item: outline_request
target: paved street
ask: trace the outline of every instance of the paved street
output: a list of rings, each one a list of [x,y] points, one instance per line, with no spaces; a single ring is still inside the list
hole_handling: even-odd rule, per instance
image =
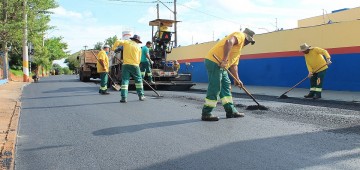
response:
[[[226,119],[224,110],[219,104],[214,114],[220,116],[221,120],[217,122],[200,122],[201,110],[205,93],[201,90],[194,90],[186,92],[177,92],[159,91],[164,97],[155,99],[153,91],[145,91],[147,100],[143,102],[138,100],[137,95],[130,91],[128,103],[124,104],[119,103],[120,97],[119,92],[111,91],[111,95],[107,96],[98,95],[98,84],[94,82],[85,83],[78,81],[77,76],[53,76],[43,79],[38,83],[33,83],[25,87],[21,100],[22,105],[16,151],[15,168],[19,170],[32,169],[136,169],[273,169],[360,169],[360,105],[356,103],[351,103],[332,101],[318,101],[312,106],[312,101],[303,99],[288,99],[284,101],[269,97],[259,96],[261,104],[269,107],[270,111],[247,111],[244,106],[255,104],[249,98],[243,95],[235,95],[234,101],[239,110],[246,113],[245,118],[235,119]]]

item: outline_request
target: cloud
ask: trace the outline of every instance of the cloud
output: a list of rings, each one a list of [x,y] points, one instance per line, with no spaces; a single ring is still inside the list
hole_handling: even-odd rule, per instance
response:
[[[50,23],[50,25],[56,26],[56,29],[48,33],[47,37],[57,36],[61,35],[64,39],[62,40],[68,44],[69,49],[73,53],[85,48],[83,47],[88,45],[88,48],[93,48],[96,42],[103,42],[107,38],[116,35],[121,38],[121,33],[124,27],[125,26],[113,24],[105,25],[98,22],[97,18],[95,18],[91,12],[87,11],[80,12],[68,10],[60,6],[60,7],[53,9],[54,14]]]
[[[49,10],[49,11],[54,13],[53,15],[54,17],[65,18],[70,18],[81,19],[83,18],[83,14],[78,12],[70,11],[69,11],[64,8],[60,6],[59,7],[52,9]]]
[[[345,1],[331,0],[325,2],[322,0],[277,1],[273,0],[216,0],[212,1],[198,0],[186,0],[178,2],[177,10],[178,14],[177,20],[182,21],[178,25],[178,44],[183,46],[198,42],[199,43],[215,40],[242,28],[248,27],[254,30],[258,34],[270,31],[274,31],[276,27],[287,29],[297,27],[297,20],[315,16],[322,15],[322,9],[326,9],[329,13],[333,10],[348,7],[354,7],[354,4],[358,4],[358,0],[349,0]],[[86,45],[92,48],[94,44],[114,35],[121,37],[121,32],[127,30],[140,35],[143,42],[151,40],[151,27],[147,25],[149,21],[156,19],[157,15],[157,11],[154,6],[148,7],[139,18],[128,18],[138,22],[133,25],[127,27],[116,22],[108,23],[98,20],[90,11],[71,11],[61,6],[53,10],[53,12],[51,24],[56,26],[58,30],[54,31],[51,35],[63,35],[64,41],[68,43],[71,51],[75,52],[81,49]],[[172,12],[161,4],[160,7],[160,18],[169,19],[173,19],[174,17]],[[173,8],[172,4],[166,4],[169,8]]]

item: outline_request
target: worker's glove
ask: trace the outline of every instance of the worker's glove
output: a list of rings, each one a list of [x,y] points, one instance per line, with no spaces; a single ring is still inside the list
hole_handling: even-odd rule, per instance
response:
[[[226,68],[227,64],[227,61],[221,61],[220,65],[218,65],[222,68]]]
[[[327,59],[326,63],[327,61],[327,65],[333,64],[332,63],[330,59]]]
[[[150,59],[150,64],[153,65],[155,63],[151,60]]]
[[[240,80],[238,81],[235,80],[234,83],[234,85],[239,87],[242,88],[243,86],[243,84]]]
[[[309,71],[308,78],[310,78],[314,75],[312,74],[314,73],[310,72]]]

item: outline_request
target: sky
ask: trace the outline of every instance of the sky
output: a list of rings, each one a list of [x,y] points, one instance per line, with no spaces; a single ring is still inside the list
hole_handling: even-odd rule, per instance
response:
[[[178,22],[178,45],[184,46],[188,45],[216,40],[241,29],[250,28],[258,34],[274,31],[277,28],[289,29],[297,27],[298,20],[330,13],[334,10],[345,8],[352,8],[360,6],[360,1],[356,0],[250,0],[177,0],[177,20],[182,22]],[[148,25],[149,21],[157,19],[156,0],[56,0],[59,6],[52,10],[50,25],[55,26],[55,29],[47,31],[46,38],[62,36],[64,42],[68,43],[68,49],[71,54],[81,50],[86,46],[88,48],[93,48],[96,42],[102,42],[106,39],[115,35],[120,38],[122,37],[122,31],[132,31],[133,34],[138,34],[143,42],[150,41],[152,27]],[[174,0],[161,0],[167,7],[160,3],[160,18],[165,19],[174,19],[173,11],[174,7]],[[63,60],[56,62],[61,64]]]

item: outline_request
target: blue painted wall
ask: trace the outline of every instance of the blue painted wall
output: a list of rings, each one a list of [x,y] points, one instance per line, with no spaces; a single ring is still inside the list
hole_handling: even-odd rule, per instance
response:
[[[305,64],[305,60],[303,56],[292,56],[294,57],[259,59],[254,59],[240,60],[239,67],[239,74],[240,78],[246,85],[267,86],[291,87],[307,76],[308,72]],[[356,91],[360,91],[360,53],[358,54],[337,54],[332,55],[333,64],[328,68],[324,83],[324,89],[327,90]],[[194,83],[195,82],[204,83],[208,83],[208,76],[203,62],[191,63],[191,67],[186,68],[185,64],[181,64],[180,72],[188,72],[192,73]],[[309,88],[309,79],[297,87],[302,88]]]

